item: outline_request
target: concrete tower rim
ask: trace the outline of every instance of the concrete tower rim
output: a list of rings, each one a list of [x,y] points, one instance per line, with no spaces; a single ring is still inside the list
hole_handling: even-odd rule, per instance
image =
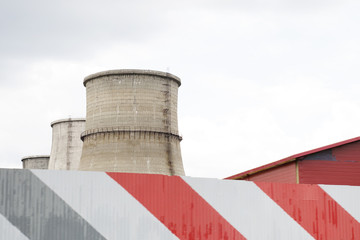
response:
[[[118,75],[141,75],[156,76],[173,80],[177,83],[180,88],[181,84],[181,79],[178,77],[170,73],[166,72],[152,70],[134,69],[117,69],[113,70],[110,70],[98,72],[90,75],[84,78],[83,83],[84,86],[86,87],[87,82],[94,79],[105,76]]]
[[[67,119],[62,119],[56,120],[52,122],[51,122],[50,126],[52,127],[56,124],[67,122],[85,122],[86,120],[86,118],[65,118]]]
[[[20,160],[22,161],[30,159],[41,158],[50,158],[50,155],[32,155],[24,157]]]

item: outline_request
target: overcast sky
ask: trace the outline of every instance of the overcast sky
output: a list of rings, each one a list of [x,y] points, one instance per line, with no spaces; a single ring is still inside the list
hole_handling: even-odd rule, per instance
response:
[[[0,5],[0,134],[0,166],[6,168],[21,168],[21,157],[30,155],[49,154],[51,149],[51,121],[69,117],[85,117],[86,108],[85,89],[82,83],[84,77],[99,71],[114,69],[149,69],[169,72],[181,78],[178,107],[179,130],[183,137],[181,144],[183,161],[186,173],[191,176],[223,178],[297,153],[355,137],[360,136],[360,30],[360,2],[347,0],[275,0],[271,1],[215,0],[148,1],[82,0],[67,1],[53,0],[17,0],[9,1],[1,0]]]

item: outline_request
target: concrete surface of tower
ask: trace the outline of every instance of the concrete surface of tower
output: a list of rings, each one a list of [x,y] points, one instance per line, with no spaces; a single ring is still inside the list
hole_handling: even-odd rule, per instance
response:
[[[55,121],[51,123],[52,131],[52,142],[50,158],[49,163],[49,169],[62,170],[78,170],[81,154],[83,142],[82,142],[80,137],[81,133],[85,130],[85,119],[81,118],[69,118]]]
[[[21,160],[23,164],[23,169],[48,169],[49,160],[50,156],[46,155],[33,155],[35,156],[31,156],[23,157]]]
[[[87,105],[86,122],[86,131],[82,134],[83,148],[79,170],[122,172],[149,173],[172,175],[185,175],[181,156],[180,145],[181,138],[178,133],[177,106],[178,88],[181,83],[179,78],[169,73],[147,70],[111,70],[90,75],[83,80],[86,88]]]

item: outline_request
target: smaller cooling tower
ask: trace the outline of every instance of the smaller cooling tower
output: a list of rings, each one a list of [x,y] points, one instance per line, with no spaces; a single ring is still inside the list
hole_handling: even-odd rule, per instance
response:
[[[55,121],[51,123],[52,131],[52,143],[50,159],[49,164],[49,169],[62,170],[78,170],[82,149],[83,143],[80,137],[81,133],[85,130],[85,119],[81,118],[63,119]]]
[[[24,169],[48,169],[49,160],[50,156],[46,155],[35,155],[33,156],[29,156],[22,158],[23,168]]]

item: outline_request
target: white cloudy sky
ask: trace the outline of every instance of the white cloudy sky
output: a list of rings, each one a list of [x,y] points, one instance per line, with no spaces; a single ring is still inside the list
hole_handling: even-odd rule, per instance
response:
[[[85,117],[85,89],[82,84],[84,77],[95,72],[112,69],[133,68],[168,71],[182,78],[182,85],[179,90],[179,130],[185,139],[181,142],[183,161],[187,175],[194,176],[222,178],[307,150],[350,138],[360,136],[360,70],[360,2],[348,0],[275,0],[271,1],[251,0],[157,0],[153,1],[135,0],[128,1],[100,0],[49,1],[45,0],[0,0],[0,133],[0,167],[20,168],[22,156],[49,154],[51,146],[51,121],[69,117]]]

